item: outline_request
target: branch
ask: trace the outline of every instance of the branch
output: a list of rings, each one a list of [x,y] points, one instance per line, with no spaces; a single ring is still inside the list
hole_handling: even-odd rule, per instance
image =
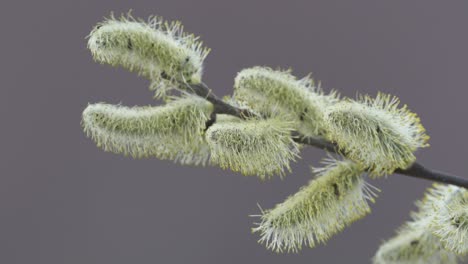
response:
[[[231,105],[225,102],[210,91],[212,90],[208,88],[206,84],[200,83],[201,84],[193,85],[186,84],[186,90],[206,99],[214,105],[214,113],[222,114],[226,114],[236,116],[240,118],[253,117],[257,115],[246,109],[241,109]]]
[[[468,189],[468,179],[440,171],[430,169],[415,161],[411,166],[405,169],[398,169],[394,172],[406,176],[429,180],[446,184],[450,184],[466,188]],[[213,93],[211,91],[206,84],[202,83],[201,84],[193,85],[186,84],[186,90],[206,99],[214,105],[214,113],[232,115],[241,118],[252,117],[257,115],[246,109],[237,108],[223,101]],[[322,138],[318,137],[305,137],[297,132],[293,132],[293,137],[296,142],[299,143],[316,147],[331,152],[340,154],[337,145]]]
[[[409,168],[405,169],[398,169],[394,172],[396,173],[407,176],[423,179],[430,180],[442,183],[455,185],[461,187],[468,188],[468,179],[466,178],[443,172],[431,169],[428,168],[417,162],[414,162]]]

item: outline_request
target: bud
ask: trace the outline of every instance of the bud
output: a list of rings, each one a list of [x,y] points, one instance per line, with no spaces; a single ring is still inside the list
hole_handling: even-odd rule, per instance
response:
[[[203,137],[206,122],[210,117],[213,108],[212,104],[201,98],[194,96],[187,96],[183,98],[177,99],[163,106],[151,107],[126,107],[101,103],[89,105],[83,112],[82,124],[86,133],[95,141],[97,145],[107,151],[115,153],[121,153],[137,158],[154,156],[160,159],[169,159],[177,161],[183,164],[205,164],[209,156],[209,149]]]
[[[302,188],[295,194],[289,197],[283,203],[276,205],[273,210],[262,211],[261,220],[257,227],[253,228],[253,232],[259,232],[261,237],[259,242],[265,243],[268,248],[278,252],[287,251],[297,252],[304,245],[312,248],[318,243],[324,243],[331,237],[355,221],[363,217],[371,211],[367,201],[374,201],[376,188],[366,183],[362,177],[363,168],[352,161],[339,161],[332,159],[325,160],[326,167],[319,169],[313,169],[313,173],[318,173],[318,177]]]
[[[252,119],[248,120],[242,120],[236,119],[232,121],[217,122],[208,128],[206,135],[206,139],[211,151],[211,163],[218,165],[224,169],[229,168],[234,171],[238,171],[245,175],[258,175],[262,180],[275,174],[284,175],[284,169],[290,170],[289,162],[298,157],[298,144],[294,142],[291,136],[291,123],[283,121],[278,118],[271,118],[273,119],[259,120]]]
[[[245,102],[249,107],[265,116],[269,116],[280,113],[290,116],[292,121],[296,122],[295,130],[306,136],[313,136],[322,135],[325,131],[323,125],[323,113],[324,109],[339,100],[337,94],[325,95],[319,87],[316,87],[312,79],[308,76],[299,80],[292,75],[290,71],[280,71],[265,67],[255,67],[246,69],[238,73],[235,79],[234,92],[234,98],[239,101]]]
[[[417,115],[408,110],[406,105],[398,109],[399,100],[395,97],[379,93],[375,99],[365,96],[356,101],[351,100],[339,102],[328,109],[325,115],[325,119],[330,139],[335,142],[347,157],[367,168],[371,176],[379,176],[393,173],[395,169],[400,168],[404,169],[410,166],[416,159],[413,153],[418,148],[428,146],[427,141],[429,137],[425,134],[425,130],[421,124]]]
[[[89,35],[88,46],[95,60],[99,62],[122,67],[135,72],[151,80],[152,84],[151,88],[156,91],[156,97],[164,96],[167,89],[175,86],[177,82],[186,82],[190,84],[196,84],[201,82],[203,67],[203,61],[209,52],[207,48],[202,47],[202,43],[198,41],[198,37],[183,32],[183,26],[178,22],[168,23],[157,17],[150,18],[147,23],[141,20],[137,20],[129,16],[117,19],[112,16],[96,26]]]

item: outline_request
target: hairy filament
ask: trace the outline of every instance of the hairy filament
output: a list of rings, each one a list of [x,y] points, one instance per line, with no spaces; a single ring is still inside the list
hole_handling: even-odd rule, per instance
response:
[[[408,110],[406,105],[398,109],[399,100],[395,97],[379,93],[375,99],[365,96],[356,101],[350,100],[340,102],[332,106],[326,111],[325,118],[329,137],[338,144],[339,148],[345,153],[347,157],[361,164],[368,169],[371,176],[380,176],[393,173],[395,169],[400,168],[404,169],[410,166],[416,159],[413,153],[417,148],[428,146],[427,141],[429,137],[425,134],[425,130],[416,114]]]
[[[183,32],[183,27],[180,22],[165,22],[162,18],[152,17],[146,22],[132,18],[129,14],[118,19],[111,15],[111,17],[96,25],[88,37],[88,47],[96,61],[114,66],[121,66],[129,70],[134,71],[152,81],[151,89],[156,91],[155,97],[165,96],[167,90],[176,86],[178,82],[186,82],[192,84],[196,84],[201,82],[203,67],[203,61],[210,50],[203,47],[197,36]]]
[[[312,248],[318,243],[324,243],[335,234],[341,231],[353,222],[363,217],[371,211],[367,201],[374,201],[376,188],[366,183],[362,177],[363,169],[360,165],[348,160],[340,161],[329,159],[325,161],[326,167],[319,169],[313,169],[314,173],[318,173],[318,177],[302,188],[295,194],[287,198],[283,203],[276,205],[274,209],[262,211],[261,220],[257,227],[253,228],[253,232],[259,232],[261,237],[259,242],[266,244],[267,248],[278,252],[287,251],[297,252],[304,245]]]
[[[206,139],[211,150],[211,162],[218,165],[224,169],[229,168],[234,171],[238,171],[245,175],[258,175],[262,180],[275,174],[284,175],[284,169],[290,170],[290,161],[294,161],[298,156],[299,149],[298,144],[294,142],[291,136],[291,123],[283,121],[277,118],[263,120],[241,120],[237,119],[233,120],[225,119],[225,121],[217,122],[210,127],[206,133]]]
[[[251,108],[266,116],[279,113],[287,114],[297,125],[295,129],[305,136],[311,136],[322,135],[325,131],[323,125],[323,113],[324,109],[338,100],[337,94],[333,92],[331,95],[324,95],[323,91],[315,85],[312,79],[308,76],[298,80],[288,71],[280,71],[265,67],[254,67],[245,69],[238,73],[235,79],[234,92],[234,98],[238,101],[244,102]]]
[[[194,96],[185,96],[187,97],[174,100],[163,106],[153,107],[127,107],[100,103],[89,105],[83,112],[82,124],[86,133],[95,141],[98,146],[109,152],[120,153],[137,158],[153,156],[162,159],[169,159],[177,161],[183,164],[205,164],[209,157],[209,149],[204,139],[205,124],[213,110],[212,104],[201,98]]]

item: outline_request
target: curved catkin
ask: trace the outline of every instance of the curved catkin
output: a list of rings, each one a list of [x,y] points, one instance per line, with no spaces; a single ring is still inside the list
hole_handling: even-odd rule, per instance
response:
[[[117,19],[112,16],[99,24],[89,34],[88,47],[96,61],[114,66],[121,66],[129,70],[134,71],[152,81],[151,88],[156,91],[156,97],[165,96],[166,90],[176,86],[176,82],[185,82],[193,84],[201,82],[203,67],[203,61],[209,52],[195,36],[183,32],[183,26],[178,22],[168,23],[157,17],[153,17],[147,22],[134,19],[130,16]]]
[[[412,223],[417,225],[417,227],[408,226],[408,225],[399,230],[397,235],[381,245],[373,259],[373,264],[454,264],[458,263],[458,257],[452,252],[445,250],[442,246],[439,238],[435,236],[426,230],[428,224],[416,223]]]
[[[201,98],[192,96],[170,101],[167,105],[155,107],[127,107],[100,103],[89,105],[84,111],[82,117],[82,123],[84,130],[96,143],[100,147],[109,152],[122,153],[136,158],[153,156],[162,159],[169,159],[177,161],[183,164],[205,164],[209,157],[209,149],[204,140],[204,134],[205,124],[213,110],[212,104]]]
[[[447,198],[453,194],[450,186],[436,185],[436,188],[429,190],[424,199],[416,203],[419,210],[411,214],[412,220],[406,223],[397,231],[397,235],[382,244],[375,255],[374,260],[374,264],[414,264],[412,263],[421,264],[457,263],[462,255],[448,248],[444,244],[443,238],[434,233],[434,222],[438,222],[441,213],[438,209],[437,204],[446,204]],[[449,226],[450,220],[447,224]]]
[[[361,164],[368,169],[370,176],[379,176],[393,173],[396,168],[408,168],[415,160],[414,151],[419,148],[427,146],[428,137],[417,115],[408,110],[406,105],[398,109],[399,100],[395,97],[379,93],[375,99],[365,96],[356,101],[350,100],[341,102],[329,107],[325,114],[325,123],[328,129],[328,134],[331,140],[337,143],[339,147],[347,157]]]
[[[217,122],[208,128],[206,135],[206,139],[211,151],[211,163],[218,165],[224,169],[228,168],[234,171],[238,171],[245,175],[256,175],[262,179],[277,174],[283,177],[285,168],[290,171],[290,161],[294,161],[298,156],[298,144],[294,142],[291,136],[291,123],[283,121],[276,119],[256,120],[228,120]]]
[[[235,79],[234,92],[234,99],[244,102],[252,109],[266,116],[270,116],[278,112],[289,116],[298,125],[294,128],[306,136],[313,136],[322,135],[325,131],[323,127],[323,113],[324,109],[338,100],[338,96],[334,93],[325,96],[321,89],[315,86],[313,80],[307,76],[302,79],[297,79],[288,71],[282,71],[276,70],[266,67],[255,67],[246,69],[238,73]]]
[[[430,189],[423,203],[423,207],[428,213],[433,215],[432,221],[428,229],[436,236],[439,237],[445,249],[456,253],[461,256],[467,255],[468,251],[468,191],[464,188],[451,185],[434,184],[434,188]]]
[[[266,244],[267,248],[278,252],[287,251],[297,252],[304,245],[312,248],[318,243],[324,243],[332,236],[342,230],[353,222],[363,217],[370,212],[369,200],[373,202],[376,195],[374,191],[379,191],[362,179],[363,168],[350,160],[340,161],[330,159],[326,161],[327,166],[313,171],[318,173],[318,177],[302,188],[295,194],[287,198],[283,203],[279,204],[273,209],[262,212],[261,221],[256,228],[252,228],[253,232],[259,232],[261,237],[259,242]]]

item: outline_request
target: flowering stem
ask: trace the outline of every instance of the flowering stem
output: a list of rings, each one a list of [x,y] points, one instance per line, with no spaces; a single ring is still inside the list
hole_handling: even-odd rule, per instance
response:
[[[468,189],[468,179],[466,178],[435,170],[430,169],[415,161],[411,166],[405,169],[399,169],[395,170],[395,173],[406,176],[429,180],[446,184],[450,184],[466,188]],[[214,113],[232,115],[241,118],[252,117],[257,115],[246,109],[242,109],[231,105],[225,102],[215,95],[211,91],[205,83],[199,83],[201,84],[192,85],[186,84],[186,90],[206,99],[214,105]],[[336,144],[319,137],[305,137],[295,131],[293,134],[295,142],[316,147],[331,152],[341,154]]]

